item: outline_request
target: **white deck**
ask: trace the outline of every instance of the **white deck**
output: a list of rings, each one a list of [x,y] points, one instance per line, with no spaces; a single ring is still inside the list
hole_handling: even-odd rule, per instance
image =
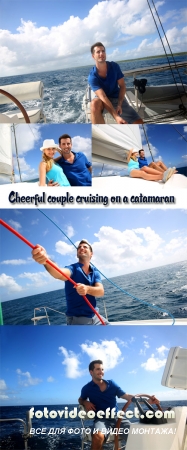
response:
[[[140,189],[144,190],[145,196],[147,192],[151,193],[155,192],[158,196],[158,192],[170,189],[173,196],[174,189],[182,189],[187,188],[187,178],[183,175],[178,174],[174,174],[165,184],[161,181],[157,182],[153,181],[149,181],[137,178],[132,178],[128,176],[122,177],[118,176],[100,177],[93,177],[92,182],[92,187],[96,189],[101,188],[106,188],[111,189],[111,186],[115,186],[115,189],[129,189],[129,191],[136,190],[137,194],[140,193]]]

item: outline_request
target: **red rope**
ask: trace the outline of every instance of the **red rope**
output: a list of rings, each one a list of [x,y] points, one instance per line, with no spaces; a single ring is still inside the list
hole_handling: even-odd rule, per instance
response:
[[[37,246],[35,246],[31,243],[24,237],[10,226],[5,222],[1,219],[0,220],[0,224],[2,225],[14,234],[26,244],[33,249],[37,248]],[[75,286],[77,286],[77,283],[76,283],[67,275],[60,269],[54,264],[49,260],[47,258],[46,263],[47,263],[56,270],[62,275]],[[87,298],[87,297],[83,295],[83,299],[85,300],[88,305],[97,316],[103,325],[105,325],[105,323],[100,315],[95,309]]]

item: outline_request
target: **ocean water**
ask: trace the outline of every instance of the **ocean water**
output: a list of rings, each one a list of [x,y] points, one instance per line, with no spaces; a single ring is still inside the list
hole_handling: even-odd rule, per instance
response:
[[[140,299],[150,303],[168,311],[176,318],[187,318],[187,261],[182,262],[120,276],[111,279],[113,282],[132,295]],[[53,291],[14,300],[2,302],[3,317],[5,325],[32,325],[31,319],[34,315],[34,308],[45,306],[55,309],[63,313],[66,311],[66,303],[64,289]],[[168,318],[167,313],[162,313],[154,308],[148,307],[124,294],[104,279],[105,296],[104,297],[109,321],[136,320],[137,316],[139,320],[152,319]],[[48,313],[51,324],[61,325],[66,323],[65,315],[60,315],[48,309]],[[98,299],[97,304],[100,313],[104,315],[103,299]],[[47,325],[47,320],[40,320],[39,325]],[[44,315],[44,311],[40,310],[37,315]]]
[[[28,450],[57,450],[61,449],[72,450],[81,450],[81,441],[80,434],[69,434],[68,431],[70,428],[74,430],[82,427],[80,419],[48,419],[44,418],[40,419],[32,418],[32,428],[47,428],[47,433],[42,435],[35,435],[28,440]],[[18,422],[1,422],[0,425],[1,432],[0,445],[0,449],[5,450],[24,450],[24,442],[22,437],[23,431],[23,425]],[[25,406],[1,407],[1,418],[22,418],[25,422],[26,416],[26,412],[34,405]],[[47,406],[48,410],[63,410],[64,406],[68,406],[69,411],[74,410],[72,409],[78,405],[38,405],[34,407],[35,412],[38,410],[43,411],[44,406]],[[167,409],[168,407],[183,406],[187,406],[187,401],[167,401],[161,402],[162,409]],[[57,434],[53,435],[46,434],[49,432],[50,428],[66,428],[65,434]],[[93,421],[85,421],[85,427],[90,427]],[[85,450],[91,449],[89,444],[85,445]],[[112,445],[107,445],[108,450],[112,450]],[[122,403],[118,404],[120,410],[123,406]],[[130,422],[135,422],[138,420],[134,418]],[[129,406],[128,410],[133,410],[132,406]]]
[[[44,85],[44,111],[48,123],[85,123],[85,116],[82,110],[82,101],[87,85],[87,78],[92,66],[87,66],[85,67],[81,67],[45,72],[7,77],[1,77],[0,82],[1,86],[10,84],[41,80]],[[119,63],[122,71],[162,64],[163,63],[168,63],[165,57],[151,59],[137,60]],[[154,85],[169,84],[173,84],[174,82],[172,75],[170,71],[166,71],[148,75],[139,76],[136,78],[146,78],[148,81],[147,86]],[[14,104],[0,105],[0,112],[17,109]],[[23,102],[23,104],[27,109],[28,106],[33,107],[38,106],[39,102],[36,100],[28,102]],[[180,74],[184,83],[187,83],[187,78],[184,69],[180,69]],[[125,80],[128,88],[133,86],[133,81],[132,77],[127,77]],[[187,60],[184,54],[183,56],[175,56],[175,61],[178,62]],[[174,72],[176,81],[180,84],[180,79],[176,70]],[[169,62],[173,62],[172,57]]]

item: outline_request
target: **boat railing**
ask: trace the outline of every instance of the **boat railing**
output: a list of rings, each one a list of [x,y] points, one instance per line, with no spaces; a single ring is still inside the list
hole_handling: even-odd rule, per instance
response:
[[[16,418],[0,418],[0,422],[20,422],[22,423],[24,427],[24,431],[22,436],[24,440],[24,450],[28,450],[28,438],[32,437],[31,431],[32,425],[32,423],[30,415],[30,411],[27,411],[26,414],[26,421],[22,420],[24,419]]]
[[[66,316],[66,314],[60,311],[53,308],[51,308],[47,306],[42,306],[34,308],[34,317],[30,319],[32,320],[34,325],[37,325],[39,321],[43,319],[47,320],[48,325],[51,325],[50,320],[48,313],[48,310],[55,312],[61,315]],[[103,298],[103,306],[105,314],[105,317],[108,321],[108,318],[106,306],[105,300]],[[38,311],[42,311],[40,310],[44,310],[45,315],[39,315],[38,317],[37,313]]]

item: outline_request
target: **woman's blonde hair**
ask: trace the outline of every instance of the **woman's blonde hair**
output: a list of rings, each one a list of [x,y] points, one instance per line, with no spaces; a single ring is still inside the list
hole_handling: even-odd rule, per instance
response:
[[[51,157],[50,159],[47,155],[45,155],[44,151],[45,153],[45,149],[44,148],[43,153],[42,158],[44,163],[45,161],[46,165],[46,172],[48,172],[52,167],[54,163],[54,161]]]
[[[131,159],[134,159],[132,160],[137,161],[137,157],[135,152],[131,155]]]

